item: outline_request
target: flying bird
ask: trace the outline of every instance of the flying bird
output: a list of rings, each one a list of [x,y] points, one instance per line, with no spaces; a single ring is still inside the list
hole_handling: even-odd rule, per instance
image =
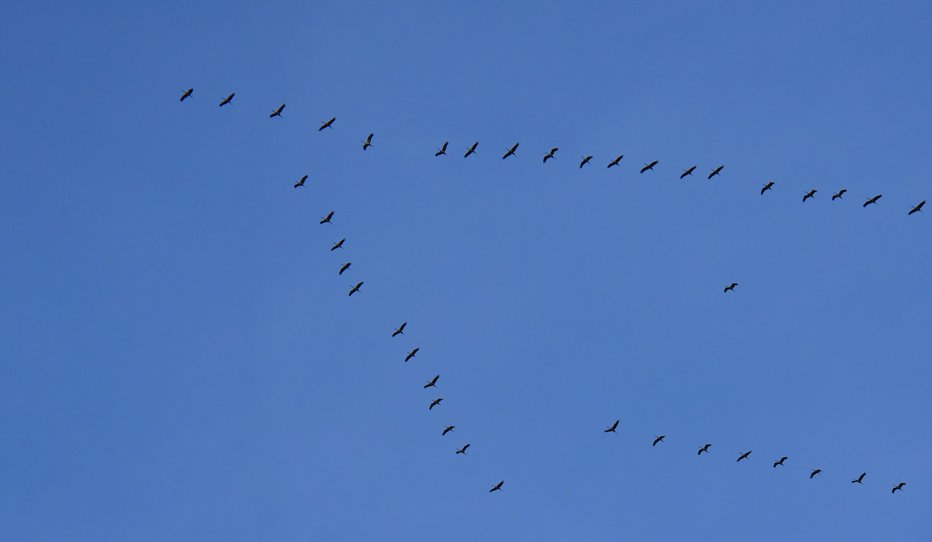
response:
[[[444,398],[437,398],[431,402],[429,406],[429,410],[431,410],[436,406],[440,405],[443,399]]]
[[[817,191],[816,189],[811,189],[810,191],[805,194],[802,201],[804,202],[809,199],[813,197]]]
[[[607,165],[607,168],[610,168],[614,166],[618,166],[623,158],[623,155],[619,155],[612,161]]]
[[[832,201],[833,201],[837,199],[843,199],[843,195],[848,191],[846,189],[842,189],[838,192],[832,195]]]
[[[579,165],[580,170],[582,168],[591,161],[593,157],[592,155],[588,155],[583,157]]]
[[[895,493],[898,490],[902,491],[903,487],[907,484],[904,482],[900,482],[894,486],[893,487],[891,493]]]
[[[326,121],[322,121],[322,123],[318,130],[321,131],[327,128],[332,128],[333,123],[334,123],[336,118],[332,116],[332,118]]]
[[[709,452],[711,445],[710,443],[707,443],[698,449],[698,454],[696,455],[700,455],[703,453],[709,453]]]
[[[285,104],[283,103],[274,111],[270,114],[270,118],[278,117],[282,117],[282,112],[285,107]]]
[[[371,142],[374,134],[370,133],[367,137],[362,143],[363,143],[363,150],[366,150],[373,145]]]
[[[822,472],[823,471],[819,468],[815,468],[810,474],[809,478],[811,479]]]
[[[911,215],[917,212],[918,212],[922,211],[922,207],[923,207],[927,201],[923,200],[914,207],[908,212],[908,215]]]
[[[351,262],[348,262],[344,264],[343,265],[339,271],[338,275],[342,275],[344,271],[348,270],[350,268],[351,264]]]
[[[428,382],[422,387],[425,389],[435,387],[440,375],[438,375],[440,374],[436,375]]]
[[[647,171],[651,170],[657,165],[659,161],[655,160],[645,165],[641,168],[640,173],[642,174]]]
[[[320,222],[319,222],[321,225],[329,223],[332,223],[332,218],[334,214],[334,211],[330,211],[326,216],[321,218]]]
[[[548,159],[555,158],[555,153],[559,150],[558,147],[553,147],[543,158],[543,163],[546,163]]]
[[[303,187],[309,175],[305,175],[294,184],[293,188]]]
[[[438,157],[442,155],[446,155],[446,150],[448,145],[448,141],[445,141],[441,147],[435,152],[435,157]]]
[[[455,427],[456,426],[451,425],[446,427],[445,427],[442,432],[442,436],[444,436],[448,433],[453,431]]]
[[[723,170],[724,166],[720,165],[711,171],[709,175],[708,174],[708,179],[710,180],[715,176],[719,174]]]
[[[652,443],[652,446],[656,446],[659,443],[664,441],[665,437],[665,435],[658,435],[660,436],[656,436]]]
[[[460,454],[465,455],[466,451],[470,446],[470,444],[468,443],[461,448],[456,451],[456,454]]]
[[[882,196],[882,194],[878,194],[871,198],[866,201],[865,202],[862,206],[862,207],[866,207],[869,205],[877,203],[877,202]]]
[[[189,88],[183,93],[180,99],[180,102],[182,102],[193,94],[193,88]]]
[[[773,463],[773,468],[775,468],[778,466],[783,466],[785,461],[789,458],[787,456],[783,456],[778,460]]]
[[[606,433],[615,433],[620,421],[621,420],[615,420],[613,424],[608,428],[603,431]]]
[[[768,181],[762,188],[760,194],[763,195],[766,191],[771,190],[775,183],[774,181]]]
[[[223,107],[223,106],[228,104],[231,103],[231,102],[235,95],[235,92],[229,95],[225,98],[219,103],[219,107]]]
[[[853,483],[862,484],[863,480],[866,475],[866,472],[862,472],[857,478],[851,481],[851,483]]]
[[[520,144],[516,142],[513,146],[506,151],[502,158],[503,160],[506,159],[511,156],[515,155],[516,151]]]
[[[746,459],[751,455],[752,451],[750,450],[742,454],[738,457],[736,462],[740,462],[742,460]]]
[[[419,347],[415,347],[414,349],[407,354],[404,360],[406,362],[415,357],[419,350]]]
[[[332,246],[330,250],[333,251],[342,247],[346,239],[344,238],[337,242]]]
[[[730,291],[733,291],[738,284],[739,283],[734,282],[729,285],[728,285],[724,288],[724,292],[726,293]]]
[[[468,148],[464,156],[464,158],[465,158],[475,153],[479,142],[477,141]]]
[[[697,167],[698,166],[694,165],[684,170],[680,176],[680,180],[688,176],[692,175],[692,174]]]
[[[354,286],[350,290],[348,295],[351,296],[355,293],[358,292],[363,284],[363,281],[360,281]]]
[[[399,335],[404,334],[404,330],[407,324],[406,320],[397,329],[396,328],[392,334],[393,338]]]
[[[502,490],[502,487],[505,481],[501,481],[495,485],[491,488],[489,492],[493,492]]]

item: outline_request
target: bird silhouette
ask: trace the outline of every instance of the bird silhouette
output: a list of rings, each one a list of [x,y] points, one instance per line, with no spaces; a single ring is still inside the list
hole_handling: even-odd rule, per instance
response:
[[[419,351],[419,347],[415,347],[414,349],[407,354],[404,360],[406,362],[415,357],[416,357],[416,355]]]
[[[862,484],[865,477],[866,476],[866,472],[862,472],[857,478],[851,481],[851,483],[853,483]]]
[[[866,207],[872,204],[876,204],[878,200],[882,197],[882,194],[878,194],[871,198],[866,201],[865,202],[862,206],[862,207]]]
[[[392,334],[393,338],[399,335],[400,335],[404,334],[404,330],[407,324],[406,320],[397,328],[396,328]]]
[[[436,398],[431,402],[429,406],[429,410],[431,410],[436,406],[440,405],[443,399],[444,398]]]
[[[728,285],[724,288],[724,292],[726,293],[730,291],[733,291],[738,284],[739,283],[734,282],[729,285]]]
[[[709,175],[708,174],[708,179],[710,180],[715,176],[719,174],[723,170],[724,166],[720,165],[711,171]]]
[[[457,450],[456,453],[457,454],[465,455],[466,454],[466,450],[470,447],[470,443],[466,443],[463,447]]]
[[[608,428],[603,431],[606,433],[615,433],[620,421],[621,420],[615,420],[613,424]]]
[[[190,88],[185,91],[184,92],[180,98],[180,102],[182,102],[193,94],[193,88]]]
[[[684,170],[680,176],[680,180],[688,176],[692,175],[692,174],[697,167],[698,166],[694,165]]]
[[[658,435],[660,436],[656,436],[652,443],[652,446],[656,446],[659,443],[664,441],[665,437],[665,435]]]
[[[348,295],[351,296],[355,293],[358,292],[363,284],[363,281],[360,281],[354,286],[350,290]]]
[[[778,466],[783,466],[785,461],[789,458],[787,456],[783,456],[778,460],[773,463],[773,468],[775,468]]]
[[[235,92],[230,94],[219,103],[219,107],[223,107],[225,105],[230,104],[235,95]]]
[[[319,224],[324,225],[322,224],[332,223],[332,218],[334,214],[334,211],[330,211],[326,216],[321,218]]]
[[[275,110],[270,114],[270,118],[279,117],[281,117],[284,109],[285,108],[285,104],[283,103]]]
[[[293,186],[294,188],[303,187],[309,175],[305,175],[297,181]]]
[[[618,166],[623,158],[623,155],[619,155],[607,165],[607,168],[610,168],[614,166]]]
[[[332,118],[326,121],[322,121],[321,125],[318,130],[321,131],[327,128],[331,128],[332,130],[332,126],[336,119],[337,118],[333,117]]]
[[[763,187],[760,192],[762,196],[766,191],[771,190],[775,183],[774,181],[768,181]]]
[[[816,189],[812,189],[804,195],[802,201],[804,202],[811,198],[816,194],[817,190]]]
[[[809,478],[812,479],[817,475],[821,473],[823,471],[819,468],[816,468],[810,473]]]
[[[436,385],[440,375],[439,374],[434,376],[431,380],[426,383],[423,387],[425,389],[433,387],[436,387]]]
[[[442,436],[444,436],[448,433],[453,431],[455,427],[456,426],[451,425],[446,427],[445,427],[442,432]]]
[[[837,199],[843,199],[843,195],[847,192],[847,190],[843,188],[832,196],[832,201],[836,200]]]
[[[707,443],[698,449],[698,454],[696,455],[700,455],[703,453],[709,453],[709,452],[711,445],[710,443]]]
[[[502,157],[503,160],[509,158],[507,157],[511,156],[515,155],[516,151],[519,146],[519,143],[515,143],[512,147],[507,150],[506,152]]]
[[[736,462],[739,462],[745,459],[749,458],[752,452],[753,451],[749,450],[738,457]]]
[[[346,239],[344,238],[337,242],[332,246],[330,250],[333,251],[342,247]]]
[[[908,213],[908,215],[911,215],[917,212],[921,212],[923,207],[927,201],[923,200],[911,209]]]
[[[907,484],[904,482],[900,482],[894,486],[893,487],[891,493],[894,494],[898,490],[902,491],[903,487]]]
[[[505,481],[501,481],[495,485],[491,488],[489,492],[493,492],[502,490],[502,487]]]
[[[468,148],[464,156],[464,158],[468,157],[473,154],[476,153],[476,149],[479,143],[478,141]]]
[[[342,275],[344,271],[348,270],[350,268],[351,264],[351,262],[346,262],[348,263],[343,264],[338,273],[338,275]]]
[[[372,139],[374,134],[370,133],[364,141],[362,142],[364,151],[368,149],[368,148],[372,146]]]
[[[591,161],[593,157],[592,155],[588,155],[583,157],[579,165],[580,170],[581,169]]]
[[[440,157],[438,156],[446,155],[446,150],[448,145],[448,141],[445,141],[441,147],[435,152],[435,157]]]
[[[560,149],[557,147],[553,147],[543,158],[543,163],[546,163],[549,159],[554,158],[555,158],[555,153]]]
[[[651,170],[657,165],[659,161],[655,160],[645,165],[641,168],[640,173],[642,174],[647,171]]]

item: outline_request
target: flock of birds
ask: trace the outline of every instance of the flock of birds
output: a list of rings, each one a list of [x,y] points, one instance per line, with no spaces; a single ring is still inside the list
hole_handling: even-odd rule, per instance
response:
[[[517,141],[503,153],[502,160],[515,156],[520,145]],[[476,141],[466,148],[463,158],[468,158],[476,153],[480,142]],[[269,118],[281,118],[287,104],[282,103],[270,113]],[[927,201],[923,200],[913,205],[908,211],[907,216],[922,211]],[[405,334],[408,322],[404,321],[391,334],[392,339]],[[718,165],[708,172],[707,179],[711,180],[722,173],[725,165]],[[369,133],[362,143],[362,150],[366,151],[373,146],[374,133]],[[449,141],[444,141],[434,154],[435,158],[447,155]],[[659,164],[659,160],[652,160],[639,169],[641,174],[651,171]],[[544,164],[555,158],[559,148],[554,146],[542,158]],[[420,351],[420,347],[413,347],[404,357],[405,364],[415,358]],[[326,121],[322,121],[318,131],[333,128],[337,117],[332,117]],[[437,374],[423,385],[424,389],[436,388],[441,375]],[[365,281],[358,281],[348,291],[349,298],[360,292]],[[877,204],[883,194],[876,194],[865,201],[862,206],[866,207]],[[428,411],[441,406],[444,397],[436,397],[428,403]],[[789,456],[782,456],[772,462],[772,468],[784,467]],[[698,166],[692,165],[682,171],[679,178],[684,179],[692,175]],[[332,224],[335,212],[330,210],[327,215],[321,218],[320,225]],[[465,456],[471,444],[465,441],[460,447],[455,449],[455,454]],[[580,156],[579,169],[589,165],[594,157],[590,155]],[[607,164],[608,169],[619,166],[625,155],[618,155]],[[220,101],[219,107],[231,105],[236,93],[231,93]],[[604,433],[616,433],[621,421],[616,419],[610,426],[604,429]],[[760,191],[761,196],[773,189],[776,183],[771,180],[764,184]],[[815,197],[818,189],[810,189],[801,197],[804,203]],[[343,248],[347,238],[342,238],[331,245],[330,252]],[[712,444],[707,442],[698,449],[698,456],[710,453]],[[831,201],[842,200],[847,191],[844,187],[833,194]],[[738,455],[736,463],[751,459],[752,449]],[[181,94],[180,101],[183,102],[193,96],[194,88],[189,88]],[[341,276],[351,268],[352,262],[348,261],[340,266],[337,274]],[[309,175],[304,175],[293,184],[295,189],[304,187]],[[667,435],[656,435],[650,446],[655,447],[665,441]],[[489,489],[490,493],[501,491],[504,485],[504,480],[500,480]],[[454,431],[456,425],[445,425],[440,433],[442,437]],[[892,486],[891,494],[903,490],[907,482],[899,482]],[[863,484],[867,473],[863,472],[851,481],[852,484]],[[822,468],[813,468],[808,475],[809,480],[813,479],[822,473]],[[739,283],[733,282],[724,287],[724,293],[733,292]]]

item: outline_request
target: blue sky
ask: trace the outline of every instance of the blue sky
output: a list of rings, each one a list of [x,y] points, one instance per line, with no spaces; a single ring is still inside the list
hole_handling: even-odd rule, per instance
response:
[[[10,2],[0,20],[0,145],[0,281],[0,532],[5,540],[603,540],[608,539],[929,540],[932,487],[928,344],[932,222],[906,211],[932,194],[927,175],[932,7],[919,1],[854,5],[848,2],[402,3],[103,3]],[[540,158],[553,145],[561,149],[545,167]],[[410,323],[403,338],[389,335],[402,320]],[[463,160],[465,147],[479,140],[478,155]],[[679,172],[694,163],[697,175],[681,182]],[[363,153],[360,141],[372,131],[374,147]],[[420,387],[439,372],[437,392]],[[473,444],[465,458],[452,452],[466,441]],[[237,93],[230,107],[216,106],[230,91]],[[345,295],[358,280],[366,281],[358,296]],[[783,454],[791,457],[781,470],[769,465]],[[651,160],[660,160],[653,173],[637,174]],[[580,171],[579,156],[592,154],[593,163]],[[449,139],[449,157],[432,156]],[[284,101],[283,119],[267,118]],[[617,417],[618,434],[601,433]],[[867,470],[863,488],[849,481]],[[334,115],[333,131],[316,129]],[[517,157],[500,158],[517,141]],[[317,224],[332,209],[333,225]],[[486,492],[504,478],[504,492]],[[308,173],[305,189],[290,187]],[[877,206],[860,204],[880,192]],[[845,201],[829,201],[844,186]],[[327,250],[345,236],[344,250]],[[722,176],[704,178],[721,163]]]

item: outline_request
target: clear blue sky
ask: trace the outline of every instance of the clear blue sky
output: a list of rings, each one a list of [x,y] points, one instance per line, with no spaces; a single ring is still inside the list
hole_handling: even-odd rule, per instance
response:
[[[271,3],[175,2],[168,4],[5,2],[0,23],[0,257],[0,539],[13,541],[496,540],[928,540],[932,533],[930,298],[932,216],[908,208],[932,195],[928,172],[932,92],[932,9],[928,2],[566,2]],[[443,140],[450,140],[449,157],[432,156]],[[463,160],[464,148],[478,139],[478,155]],[[406,319],[407,335],[392,340],[390,332]],[[694,163],[697,175],[680,182],[679,171]],[[359,142],[371,131],[375,146],[364,153]],[[501,154],[517,141],[517,156],[502,162]],[[879,192],[884,198],[866,210],[861,202]],[[543,166],[542,155],[559,146],[556,160]],[[310,178],[302,191],[290,185],[305,172]],[[345,295],[357,280],[366,281],[358,296]],[[439,372],[437,392],[420,387]],[[465,458],[452,452],[466,441],[473,444]],[[596,156],[589,167],[576,167],[583,153]],[[769,465],[782,454],[791,457],[781,470]],[[719,163],[726,167],[712,182],[705,175]],[[406,365],[401,359],[416,345],[421,353]],[[637,173],[650,160],[660,160],[653,173]],[[695,454],[705,441],[714,444],[708,457]],[[625,154],[619,168],[605,169],[616,154]],[[848,481],[867,470],[863,488]],[[284,101],[283,119],[267,118]],[[618,434],[601,433],[617,417]],[[334,115],[334,130],[316,129]],[[332,208],[334,224],[317,223]],[[345,236],[343,251],[327,250]],[[845,201],[829,201],[844,186]],[[504,492],[487,493],[502,478]]]

